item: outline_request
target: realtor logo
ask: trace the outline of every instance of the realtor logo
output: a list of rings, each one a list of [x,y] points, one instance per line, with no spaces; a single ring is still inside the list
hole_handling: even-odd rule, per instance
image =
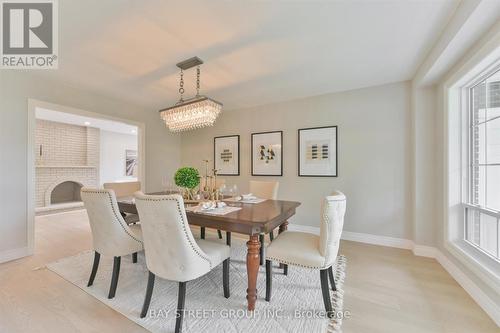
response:
[[[57,69],[57,5],[56,0],[26,0],[30,2],[15,0],[0,0],[2,24],[1,40],[1,67],[13,69]]]

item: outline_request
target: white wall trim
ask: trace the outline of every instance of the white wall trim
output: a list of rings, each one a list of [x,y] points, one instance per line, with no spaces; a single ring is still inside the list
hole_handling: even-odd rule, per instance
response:
[[[413,243],[413,247],[412,251],[415,256],[419,256],[432,258],[436,258],[439,252],[437,248],[429,246],[414,244]]]
[[[488,295],[484,293],[482,289],[475,284],[461,269],[454,264],[442,253],[436,249],[436,259],[444,268],[475,301],[490,317],[496,324],[496,325],[500,327],[500,308]]]
[[[345,240],[358,242],[370,244],[377,245],[392,247],[404,249],[413,249],[413,242],[407,239],[397,238],[392,237],[375,235],[364,233],[351,232],[347,231],[343,231],[341,239]]]
[[[492,259],[489,261],[487,257],[478,257],[472,252],[461,246],[456,242],[447,242],[444,246],[445,250],[447,250],[450,255],[456,259],[469,270],[475,274],[480,280],[486,284],[496,292],[500,294],[500,282],[498,273],[489,268],[495,267],[498,263]],[[484,254],[480,255],[484,256]]]
[[[355,232],[343,231],[341,239],[344,240],[370,244],[411,250],[415,256],[422,256],[436,259],[439,263],[492,319],[500,328],[500,307],[475,283],[458,267],[452,262],[437,248],[429,246],[414,244],[412,240]],[[298,231],[311,233],[319,235],[319,228],[317,227],[289,224],[288,229],[292,231]]]
[[[318,227],[309,226],[293,224],[289,224],[288,226],[288,230],[292,231],[296,231],[310,233],[317,235],[319,235],[320,231],[320,228]]]
[[[35,224],[34,226],[36,201],[35,194],[35,158],[34,154],[36,121],[35,114],[36,103],[34,100],[28,99],[28,110],[27,119],[28,123],[27,130],[28,131],[27,136],[27,168],[26,187],[27,193],[26,208],[27,224],[26,222],[27,232],[27,244],[28,252],[26,256],[34,254],[35,238]]]
[[[407,239],[397,238],[387,236],[383,236],[364,233],[352,232],[343,230],[341,238],[343,240],[352,241],[369,244],[392,247],[404,249],[413,249],[413,241]],[[288,229],[292,231],[308,232],[314,234],[319,235],[320,231],[318,227],[307,226],[301,225],[289,224]]]
[[[0,252],[0,263],[3,263],[25,257],[32,254],[31,250],[29,246],[28,246],[20,248],[14,249],[13,249]]]

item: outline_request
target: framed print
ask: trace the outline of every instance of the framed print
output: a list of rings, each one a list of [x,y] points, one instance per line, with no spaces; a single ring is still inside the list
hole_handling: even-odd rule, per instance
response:
[[[137,151],[135,150],[126,150],[125,153],[125,175],[128,176],[132,176],[137,177],[138,173],[137,171],[138,167]]]
[[[234,135],[230,136],[214,137],[214,169],[218,170],[218,175],[229,176],[240,176],[240,135]]]
[[[337,177],[337,169],[338,165],[337,156],[337,126],[330,126],[326,127],[308,128],[298,130],[298,176],[323,177]]]
[[[283,148],[283,131],[274,131],[270,132],[252,133],[251,138],[251,152],[252,176],[283,176],[283,158],[282,154]]]

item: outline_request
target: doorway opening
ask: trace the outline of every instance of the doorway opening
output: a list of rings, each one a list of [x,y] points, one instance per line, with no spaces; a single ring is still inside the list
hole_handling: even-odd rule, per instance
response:
[[[105,183],[126,182],[139,182],[143,187],[144,181],[144,148],[145,126],[141,123],[110,117],[100,114],[29,99],[29,125],[28,178],[29,207],[28,228],[29,235],[28,240],[30,252],[34,252],[35,230],[37,223],[50,215],[74,212],[72,216],[81,216],[86,218],[86,213],[74,215],[84,208],[80,193],[83,187],[101,189]],[[67,219],[61,216],[60,221],[71,223],[71,218],[69,214]]]

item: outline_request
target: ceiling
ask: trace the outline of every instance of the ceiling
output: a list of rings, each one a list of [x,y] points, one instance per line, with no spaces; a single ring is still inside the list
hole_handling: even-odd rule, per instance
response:
[[[235,109],[339,91],[343,91],[411,79],[425,56],[439,36],[458,4],[458,0],[328,1],[234,1],[96,0],[80,1],[59,1],[59,70],[39,71],[40,75],[67,82],[87,90],[94,91],[156,110],[174,104],[178,98],[178,73],[175,63],[196,55],[204,60],[201,81],[203,93],[224,103],[224,110]],[[185,73],[185,84],[187,95],[193,94],[196,74],[192,70]]]
[[[37,119],[47,120],[61,123],[98,128],[102,130],[119,133],[133,135],[137,136],[138,128],[134,126],[119,122],[102,119],[93,118],[74,114],[61,112],[37,107],[35,111],[36,120]]]

